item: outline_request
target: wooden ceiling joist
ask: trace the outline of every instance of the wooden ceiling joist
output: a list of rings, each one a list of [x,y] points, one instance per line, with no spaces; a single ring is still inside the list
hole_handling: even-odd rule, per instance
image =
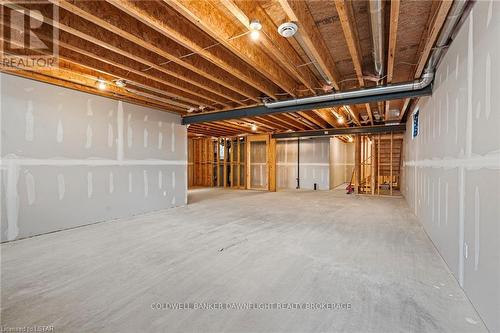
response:
[[[360,87],[364,87],[365,85],[362,67],[362,62],[359,41],[356,31],[354,18],[352,12],[351,4],[349,0],[334,0],[339,17],[352,61],[358,81]],[[369,102],[365,105],[371,125],[374,125],[372,112]]]
[[[267,119],[263,117],[255,117],[248,120],[255,121],[258,125],[259,123],[274,129],[281,130],[286,130],[289,128],[272,120]]]
[[[318,109],[320,110],[315,110],[313,111],[317,114],[332,127],[338,127],[336,118],[335,120],[330,110],[326,109]]]
[[[56,22],[48,18],[48,13],[42,13],[45,17],[45,21],[60,30],[82,39],[98,47],[101,47],[142,64],[144,69],[154,69],[167,75],[174,78],[180,78],[188,84],[191,84],[232,101],[239,101],[239,97],[233,94],[216,84],[194,73],[189,73],[188,69],[183,73],[167,69],[156,64],[157,58],[145,50],[138,50],[134,44],[126,40],[118,40],[109,33],[101,31],[90,23],[75,19],[75,16],[65,10],[59,10],[59,20]],[[25,3],[21,6],[11,2],[4,2],[10,7],[21,9],[29,9]],[[30,14],[33,19],[37,17],[32,15],[33,11],[24,11]],[[77,26],[78,29],[71,27],[70,24]],[[73,23],[77,20],[78,24]]]
[[[315,127],[311,125],[304,121],[301,121],[300,116],[290,113],[282,113],[277,115],[278,117],[282,117],[282,119],[286,119],[287,121],[288,122],[293,124],[300,128],[305,129],[315,129]]]
[[[284,119],[278,115],[277,114],[274,114],[270,115],[266,115],[265,118],[282,126],[289,129],[294,130],[303,130],[304,126],[300,124],[298,125],[295,123],[291,123],[288,119]],[[260,117],[263,118],[265,117]]]
[[[277,31],[277,27],[267,13],[261,8],[260,4],[245,0],[220,0],[220,3],[230,12],[231,12],[246,29],[250,29],[250,18],[259,20],[262,25],[262,29],[263,35],[261,39],[263,48],[266,51],[284,68],[307,88],[312,94],[316,94],[316,89],[321,86],[318,80],[310,70],[306,67],[301,65],[303,61],[286,39],[279,35]]]
[[[310,122],[314,124],[318,127],[321,128],[325,128],[329,127],[328,124],[319,117],[318,118],[314,117],[315,113],[313,112],[310,113],[305,111],[296,112],[298,113],[298,114],[306,119]]]
[[[340,76],[338,72],[334,61],[317,27],[305,1],[287,0],[278,0],[290,20],[294,21],[299,23],[300,36],[303,38],[304,42],[309,50],[313,55],[319,66],[331,82],[332,86],[337,90],[341,90],[338,82],[340,81]]]
[[[245,97],[236,98],[232,100],[240,105],[244,104],[240,101],[246,97],[257,101],[258,94],[254,89],[226,72],[222,72],[202,58],[189,57],[187,58],[181,58],[179,54],[174,54],[175,51],[184,48],[178,44],[169,39],[165,38],[156,31],[150,28],[127,15],[120,15],[120,12],[113,6],[105,2],[58,0],[49,0],[60,7],[88,21],[93,23],[110,32],[143,48],[152,52],[168,61],[199,75],[239,94]],[[98,16],[98,13],[103,11],[107,13],[105,19]],[[187,48],[183,53],[187,53]],[[169,67],[174,67],[172,63]],[[189,76],[186,72],[184,76]],[[82,24],[81,20],[78,25]]]
[[[394,65],[394,61],[396,52],[396,48],[398,25],[399,20],[400,4],[400,0],[393,0],[390,4],[390,12],[389,35],[387,69],[387,83],[392,83],[393,77]],[[386,101],[385,115],[387,115],[390,107],[390,101]],[[400,110],[400,114],[402,113]]]
[[[183,21],[178,15],[166,6],[155,2],[141,2],[126,0],[107,0],[108,2],[152,28],[163,35],[177,42],[192,52],[197,54],[229,73],[244,80],[262,92],[266,93],[267,89],[265,89],[261,78],[256,75],[232,54],[221,47],[206,47],[207,43],[213,44],[213,41],[207,41],[203,36],[201,32],[193,29],[188,23]],[[251,99],[259,103],[257,96]],[[147,8],[143,5],[146,4]]]
[[[413,78],[417,79],[421,76],[433,47],[438,37],[440,31],[446,19],[448,13],[454,1],[440,1],[437,5],[435,12],[431,12],[430,20],[421,39],[421,42],[419,46],[420,56],[414,73]],[[406,100],[399,116],[399,120],[402,120],[409,104],[410,100]]]
[[[114,68],[113,72],[117,72],[118,69],[125,71],[126,75],[116,75],[126,80],[130,79],[141,82],[147,82],[154,87],[158,87],[171,94],[185,100],[190,101],[198,105],[210,105],[219,104],[229,108],[230,101],[217,95],[181,80],[173,76],[155,70],[145,71],[139,70],[138,63],[133,60],[110,51],[88,42],[75,36],[68,38],[68,34],[60,30],[58,45],[63,48],[110,65]],[[78,38],[78,46],[64,42],[63,40],[70,42]]]
[[[222,105],[229,106],[227,104],[220,102],[203,99],[193,94],[178,90],[167,85],[162,83],[152,82],[145,77],[136,75],[132,73],[135,70],[123,66],[119,63],[107,61],[106,59],[96,56],[91,53],[71,45],[62,41],[69,37],[67,33],[61,31],[59,35],[59,42],[57,42],[59,49],[58,57],[77,64],[95,69],[105,74],[112,76],[117,80],[128,76],[128,82],[146,89],[158,92],[179,102],[191,103],[191,105],[185,105],[184,108],[197,107],[201,105],[212,109],[214,102]],[[40,40],[50,42],[51,38],[46,33],[43,29],[39,29],[36,34]],[[81,39],[80,42],[86,42]]]
[[[231,19],[209,1],[187,0],[164,0],[166,3],[174,8],[181,14],[215,39],[261,73],[262,75],[270,80],[276,85],[292,96],[296,97],[296,82],[285,72],[281,70],[267,54],[263,52],[250,41],[248,36],[240,36],[242,32],[240,28],[236,27]],[[270,97],[277,98],[278,90],[270,88],[265,91]]]

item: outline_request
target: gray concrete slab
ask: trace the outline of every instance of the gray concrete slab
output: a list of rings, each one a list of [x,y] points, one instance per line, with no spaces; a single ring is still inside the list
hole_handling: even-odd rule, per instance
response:
[[[190,205],[132,218],[112,221],[8,243],[1,244],[1,322],[3,326],[53,325],[56,332],[137,332],[142,331],[197,332],[486,332],[485,327],[447,267],[402,198],[387,198],[346,196],[340,191],[260,192],[198,189],[190,193]],[[152,304],[186,303],[338,303],[349,304],[349,309],[271,309],[232,310],[202,309],[192,310],[152,309]]]

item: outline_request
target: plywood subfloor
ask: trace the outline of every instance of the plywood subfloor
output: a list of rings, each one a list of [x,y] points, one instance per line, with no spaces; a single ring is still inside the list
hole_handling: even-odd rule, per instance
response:
[[[2,326],[54,325],[56,332],[128,332],[151,331],[186,332],[190,331],[217,332],[467,332],[485,332],[483,324],[402,198],[378,198],[347,196],[342,192],[286,192],[270,193],[213,189],[197,189],[190,193],[190,205],[144,216],[97,224],[1,245],[1,303]],[[350,310],[152,310],[151,304],[176,302],[324,303],[350,303]]]

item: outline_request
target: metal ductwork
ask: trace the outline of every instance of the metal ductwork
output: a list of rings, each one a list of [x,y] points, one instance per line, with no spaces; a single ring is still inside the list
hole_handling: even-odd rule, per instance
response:
[[[206,113],[183,117],[182,124],[187,124],[247,117],[259,116],[276,113],[294,112],[343,105],[360,104],[385,100],[404,99],[430,95],[432,91],[431,86],[434,76],[434,72],[438,63],[450,41],[455,30],[467,6],[471,2],[466,0],[456,0],[453,4],[436,42],[437,47],[434,47],[430,55],[423,74],[420,79],[415,81],[360,89],[350,91],[333,93],[317,96],[273,102],[265,102],[263,106],[257,106],[221,112]]]
[[[383,0],[369,0],[370,18],[372,34],[372,40],[374,48],[373,52],[375,71],[377,76],[379,80],[383,77],[384,73],[384,28],[383,5]]]
[[[434,47],[433,51],[429,57],[428,61],[425,68],[425,72],[434,72],[437,65],[443,54],[444,49],[448,47],[450,38],[451,38],[456,26],[464,12],[465,9],[469,1],[465,0],[455,0],[449,12],[445,22]]]
[[[453,3],[448,16],[443,26],[440,34],[436,42],[436,47],[434,47],[429,57],[424,73],[419,80],[397,84],[392,84],[343,92],[339,92],[316,96],[273,102],[264,102],[265,106],[271,109],[317,103],[336,101],[341,101],[346,99],[384,95],[392,93],[401,93],[420,90],[430,85],[433,81],[435,68],[443,54],[443,51],[447,46],[452,34],[464,11],[468,2],[467,0],[458,0]],[[379,1],[370,1],[370,5],[378,8],[376,4]],[[383,70],[383,66],[379,68]],[[379,8],[381,11],[381,4]]]
[[[409,91],[413,91],[420,90],[430,85],[433,80],[434,74],[432,73],[425,73],[420,80],[405,83],[388,85],[342,92],[335,93],[289,100],[265,103],[266,108],[279,108],[297,105],[334,101],[340,101],[346,99],[388,94]]]

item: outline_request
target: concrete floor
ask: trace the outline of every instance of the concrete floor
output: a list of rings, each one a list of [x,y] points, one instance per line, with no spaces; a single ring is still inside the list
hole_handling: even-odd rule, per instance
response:
[[[347,196],[342,191],[326,192],[284,192],[272,193],[199,189],[190,194],[190,205],[144,216],[92,225],[1,245],[1,325],[9,326],[53,325],[56,332],[132,332],[147,331],[194,332],[486,332],[482,322],[422,229],[401,198],[378,198]],[[351,305],[349,309],[300,310],[296,309],[254,310],[152,310],[152,304],[176,302],[211,303],[227,302],[262,303],[342,303]]]

